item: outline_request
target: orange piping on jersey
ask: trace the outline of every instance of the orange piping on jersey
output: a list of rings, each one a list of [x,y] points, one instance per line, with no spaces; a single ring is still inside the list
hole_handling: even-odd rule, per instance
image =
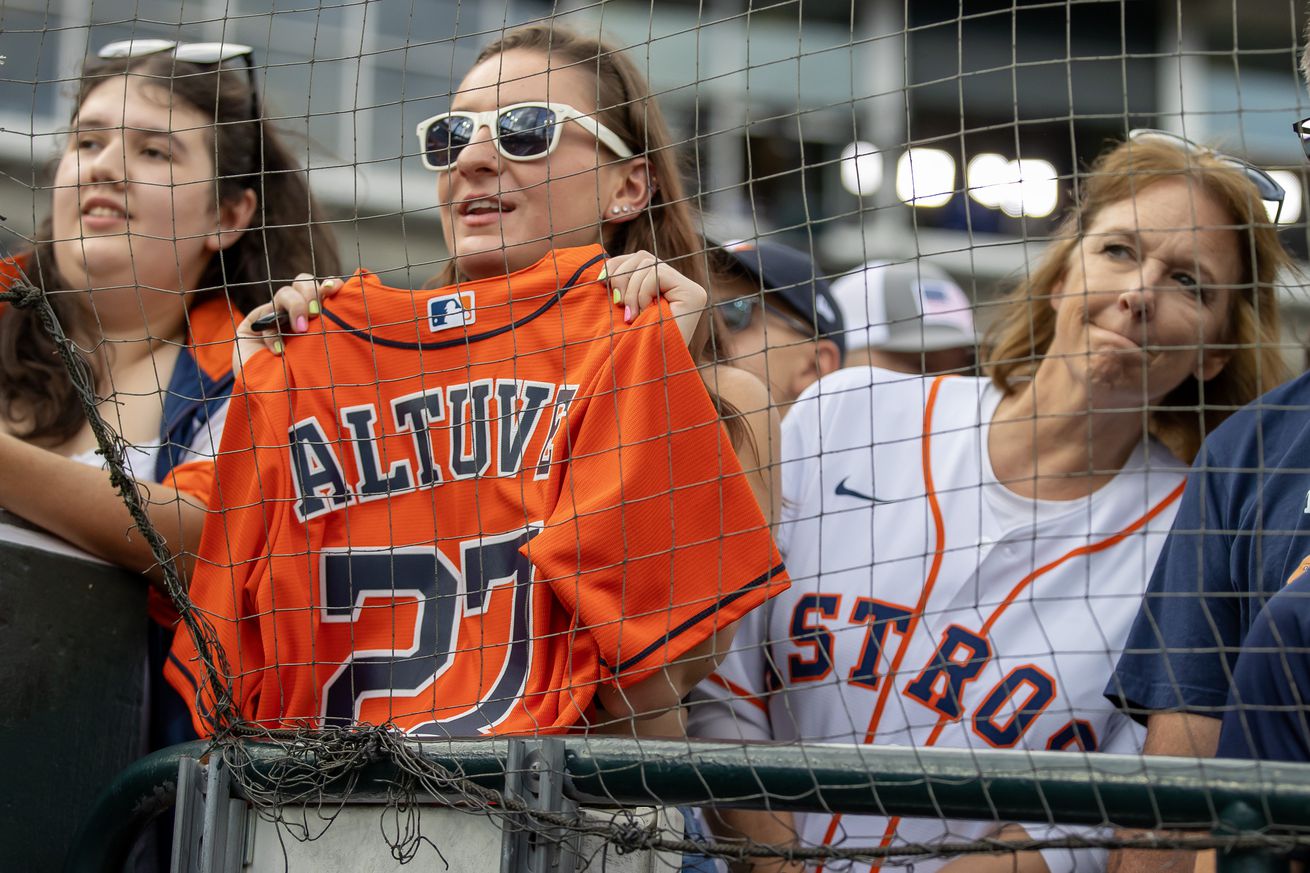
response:
[[[1073,558],[1102,551],[1117,544],[1148,523],[1181,497],[1186,482],[1180,482],[1173,490],[1142,516],[1120,531],[1101,541],[1076,548],[1030,573],[1019,581],[982,626],[981,635],[987,637],[992,627],[1026,587],[1038,578]],[[926,605],[927,587],[934,582],[942,554],[941,547],[943,537],[940,512],[932,486],[929,448],[931,417],[931,410],[937,387],[935,382],[925,414],[924,449],[924,478],[937,532],[938,550],[928,584],[916,607],[909,632],[905,635],[889,672],[889,681],[883,686],[883,691],[894,685],[902,655],[907,651],[919,617]],[[871,744],[885,699],[883,694],[878,701],[863,744]],[[942,716],[921,747],[933,747],[950,720]],[[889,818],[880,846],[889,845],[899,824],[900,816]],[[824,845],[829,845],[841,819],[841,813],[835,815],[825,835]],[[882,865],[879,861],[871,865],[871,870],[880,870]]]
[[[894,816],[889,818],[887,827],[879,843],[879,848],[885,848],[890,845],[898,829],[902,816]],[[946,719],[941,719],[926,740],[925,745],[931,746],[935,743],[947,723]],[[882,861],[878,860],[871,865],[871,871],[882,870]]]
[[[939,376],[933,382],[924,411],[921,445],[922,468],[926,497],[930,507],[934,530],[934,553],[928,574],[913,612],[901,645],[893,658],[888,671],[889,677],[895,677],[909,647],[906,643],[912,639],[936,581],[943,560],[945,544],[944,521],[933,483],[931,460],[932,417],[940,386],[947,376]],[[883,683],[863,743],[868,744],[874,736],[894,681]]]
[[[988,637],[992,626],[1015,601],[1025,588],[1038,578],[1074,557],[1098,552],[1115,545],[1148,523],[1171,504],[1180,498],[1185,486],[1183,481],[1146,513],[1122,530],[1101,541],[1074,549],[1062,556],[1035,570],[1023,578],[997,607],[980,629],[980,636]],[[942,716],[921,747],[933,747],[946,726],[951,721]],[[899,824],[899,817],[890,818],[880,846],[889,844]],[[872,866],[871,870],[881,870],[881,863]]]
[[[1289,575],[1284,584],[1285,586],[1291,584],[1305,574],[1310,568],[1310,555],[1306,555],[1302,560],[1296,569]]]
[[[1024,588],[1036,579],[1072,558],[1102,551],[1117,544],[1148,523],[1167,507],[1178,499],[1184,490],[1185,482],[1182,482],[1150,510],[1127,527],[1104,540],[1074,549],[1063,556],[1037,569],[1022,579],[1000,604],[992,615],[981,628],[981,635],[987,636],[991,628],[1004,612],[1017,598]]]
[[[868,745],[872,741],[890,692],[917,627],[937,578],[943,558],[945,545],[944,521],[933,483],[931,460],[932,417],[941,384],[948,376],[938,376],[932,383],[924,410],[921,444],[922,469],[926,496],[932,516],[935,540],[933,559],[926,579],[899,648],[893,658],[887,674],[888,681],[883,683],[863,742]],[[829,845],[841,820],[841,813],[834,815],[824,836],[823,845]],[[819,863],[816,873],[823,873],[824,863]]]
[[[718,685],[731,693],[735,699],[741,700],[757,708],[766,713],[768,712],[768,705],[762,696],[755,695],[747,689],[713,672],[706,678],[712,683]]]

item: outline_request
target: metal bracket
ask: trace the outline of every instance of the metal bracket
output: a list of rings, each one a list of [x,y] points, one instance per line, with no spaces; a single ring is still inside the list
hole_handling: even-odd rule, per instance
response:
[[[1220,850],[1216,852],[1215,869],[1218,873],[1287,873],[1292,867],[1287,853],[1269,849],[1254,848],[1238,850]],[[1219,811],[1217,827],[1213,830],[1216,835],[1236,835],[1258,833],[1266,826],[1266,819],[1258,810],[1246,802],[1238,801],[1231,803]]]
[[[510,738],[506,769],[504,797],[524,804],[530,809],[577,817],[577,805],[563,795],[565,776],[565,744],[558,736],[527,739]],[[577,832],[566,827],[540,823],[523,814],[505,811],[500,873],[575,873],[578,863]]]
[[[179,762],[177,800],[174,818],[174,833],[170,873],[240,873],[245,854],[246,802],[232,796],[230,771],[218,755],[211,754],[208,764],[203,766],[194,758],[182,757]]]

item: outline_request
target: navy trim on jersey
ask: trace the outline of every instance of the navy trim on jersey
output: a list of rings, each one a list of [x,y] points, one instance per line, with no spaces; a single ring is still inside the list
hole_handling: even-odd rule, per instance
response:
[[[542,307],[517,321],[483,333],[437,342],[405,342],[377,337],[368,331],[354,326],[324,307],[321,313],[348,333],[362,340],[384,347],[415,351],[435,351],[464,345],[492,338],[527,324],[548,311],[562,299],[565,293],[573,288],[585,270],[608,257],[604,252],[583,264],[555,293]]]
[[[176,666],[191,688],[196,701],[196,711],[203,721],[212,727],[214,723],[214,709],[207,705],[200,691],[199,682],[192,673],[170,649],[166,659]],[[188,717],[185,730],[194,731],[194,726]],[[179,697],[183,696],[181,692],[171,688]]]
[[[617,668],[611,668],[602,655],[599,659],[601,666],[612,673],[623,672],[648,657],[675,637],[699,623],[746,594],[786,571],[785,564],[779,564],[764,574],[747,583],[740,588],[694,615],[670,631],[662,637],[654,641],[639,653],[621,662]]]
[[[193,690],[199,692],[199,687],[198,682],[187,666],[178,658],[174,652],[170,650],[167,655],[167,660],[172,663],[181,673]]]
[[[186,461],[195,438],[229,399],[235,382],[235,374],[229,370],[216,379],[207,374],[200,366],[190,346],[182,348],[165,393],[161,429],[161,449],[156,459],[155,481],[160,482],[178,465]]]
[[[162,749],[200,738],[192,722],[184,694],[167,681],[163,669],[156,669],[152,666],[148,682],[151,706],[148,721],[149,750]],[[148,628],[148,660],[151,665],[161,665],[167,660],[174,634],[172,628],[166,628],[152,621]]]

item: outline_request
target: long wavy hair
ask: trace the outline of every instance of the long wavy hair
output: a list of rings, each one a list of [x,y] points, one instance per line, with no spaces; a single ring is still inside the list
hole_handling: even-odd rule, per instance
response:
[[[1190,151],[1164,140],[1146,138],[1122,143],[1102,153],[1082,177],[1077,204],[1068,213],[1039,262],[1005,300],[1005,308],[989,332],[984,371],[1007,396],[1016,392],[1036,371],[1053,338],[1057,319],[1049,295],[1065,276],[1085,232],[1106,207],[1133,198],[1149,186],[1163,180],[1183,178],[1212,197],[1228,213],[1239,238],[1240,276],[1219,344],[1231,355],[1220,374],[1203,383],[1190,375],[1149,412],[1149,431],[1183,460],[1193,461],[1205,436],[1234,411],[1287,379],[1288,371],[1279,352],[1280,324],[1275,280],[1289,266],[1291,261],[1267,215],[1258,190],[1244,172],[1206,150]]]
[[[212,256],[190,301],[191,305],[223,294],[241,314],[268,300],[277,287],[301,272],[333,276],[341,270],[335,238],[319,222],[324,216],[309,189],[305,174],[274,126],[261,117],[251,118],[252,96],[249,75],[243,68],[194,64],[176,60],[171,53],[163,52],[138,58],[89,61],[81,73],[73,119],[92,90],[116,76],[130,76],[157,86],[175,104],[182,102],[214,118],[208,133],[215,161],[215,191],[219,202],[230,202],[253,190],[258,204],[248,229],[236,242]],[[33,441],[59,444],[75,436],[86,422],[70,379],[56,354],[53,342],[32,309],[7,309],[0,318],[0,415],[28,425],[18,436]],[[54,256],[52,220],[47,215],[37,230],[34,246],[16,256],[32,280],[45,293],[66,331],[83,345],[96,345],[94,314],[84,295],[58,292],[86,290],[71,287],[58,270]],[[87,357],[99,387],[108,374],[100,372],[99,356]]]

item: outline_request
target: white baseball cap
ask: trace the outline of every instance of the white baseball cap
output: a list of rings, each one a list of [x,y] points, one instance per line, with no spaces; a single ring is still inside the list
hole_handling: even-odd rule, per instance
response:
[[[831,292],[843,316],[848,349],[873,348],[904,352],[922,352],[973,346],[977,343],[970,300],[958,284],[939,268],[921,261],[899,262],[872,261],[832,282]]]

